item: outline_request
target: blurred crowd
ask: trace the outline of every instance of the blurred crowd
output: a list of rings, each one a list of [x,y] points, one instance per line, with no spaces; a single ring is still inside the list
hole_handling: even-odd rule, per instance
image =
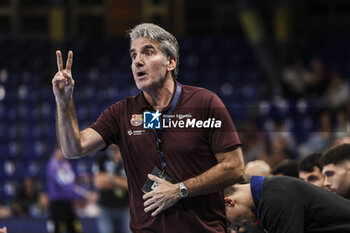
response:
[[[316,126],[308,131],[295,129],[290,131],[289,122],[285,118],[277,116],[268,120],[272,122],[271,127],[264,128],[254,120],[247,120],[247,129],[239,133],[246,162],[246,176],[261,175],[265,176],[278,175],[285,175],[297,177],[334,192],[339,192],[330,181],[330,172],[325,170],[332,161],[327,164],[325,159],[321,159],[330,148],[350,143],[350,123],[349,119],[350,101],[349,81],[338,72],[329,67],[319,58],[313,58],[307,63],[300,60],[295,60],[281,72],[281,82],[285,100],[292,100],[298,103],[309,103],[314,109]],[[123,221],[128,223],[127,208],[128,204],[126,180],[120,181],[121,174],[113,174],[115,168],[120,173],[122,169],[118,164],[122,159],[112,159],[108,156],[111,161],[107,163],[106,158],[102,159],[97,155],[92,175],[88,173],[78,176],[70,167],[70,162],[63,157],[61,151],[56,147],[51,159],[62,161],[56,163],[62,165],[55,173],[50,161],[47,173],[47,185],[38,185],[34,178],[29,176],[24,177],[22,185],[18,185],[13,200],[6,202],[0,201],[0,218],[15,217],[23,217],[46,218],[53,220],[50,209],[55,200],[65,200],[72,209],[71,213],[76,220],[85,217],[100,217],[102,212],[107,216],[106,206],[114,200],[114,196],[118,196],[119,202],[112,206],[116,207],[118,213],[109,214],[116,216],[122,215]],[[106,221],[100,220],[101,228],[106,227]],[[339,167],[333,167],[333,174],[339,171]],[[56,197],[59,192],[65,197]],[[347,186],[338,182],[337,186]],[[104,193],[108,189],[111,193]],[[52,227],[58,225],[53,222]],[[349,155],[346,161],[350,161]],[[107,203],[103,200],[112,201]],[[58,202],[58,206],[63,204]]]
[[[292,128],[290,124],[289,116],[279,116],[278,113],[274,113],[260,125],[254,120],[249,121],[247,130],[243,132],[239,132],[242,141],[245,158],[247,162],[258,159],[266,161],[272,168],[276,167],[282,160],[291,159],[298,161],[302,159],[311,153],[322,152],[327,148],[341,143],[348,142],[350,120],[348,115],[350,108],[350,85],[349,80],[344,78],[339,72],[328,67],[324,63],[320,58],[314,58],[307,62],[303,62],[297,59],[284,69],[281,75],[281,82],[284,95],[282,100],[277,100],[283,108],[287,108],[285,102],[288,101],[294,101],[297,107],[294,111],[310,111],[311,119],[296,118],[294,124],[299,124],[299,126]],[[309,124],[314,125],[306,129],[300,126]],[[268,127],[265,127],[268,121]]]
[[[127,182],[123,165],[119,149],[116,145],[112,145],[105,151],[96,154],[92,169],[92,173],[76,173],[73,168],[71,161],[65,158],[59,146],[57,145],[50,158],[47,165],[46,178],[46,188],[41,187],[34,177],[27,176],[23,178],[23,182],[15,192],[14,198],[9,202],[0,203],[0,218],[16,217],[17,218],[38,218],[47,219],[47,232],[67,232],[75,233],[84,232],[80,220],[82,218],[96,218],[98,229],[100,233],[116,232],[129,233],[128,191]]]

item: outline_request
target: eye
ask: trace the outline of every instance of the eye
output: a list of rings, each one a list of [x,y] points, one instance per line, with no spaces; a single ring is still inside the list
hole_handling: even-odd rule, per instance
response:
[[[151,49],[147,49],[145,52],[146,55],[149,56],[153,55],[154,53],[155,52]]]
[[[318,177],[313,175],[309,177],[308,176],[308,181],[312,182],[313,181],[317,181],[318,179]]]
[[[131,53],[133,54],[130,54],[131,59],[134,60],[136,58],[136,54],[135,53]]]
[[[334,174],[334,172],[332,171],[327,171],[326,173],[325,171],[325,176],[328,177],[332,177]]]

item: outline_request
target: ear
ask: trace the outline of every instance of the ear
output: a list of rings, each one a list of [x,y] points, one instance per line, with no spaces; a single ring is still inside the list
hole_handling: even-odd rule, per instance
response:
[[[225,206],[234,207],[235,205],[235,201],[232,199],[228,197],[226,197],[225,199],[224,197],[225,205]]]
[[[172,57],[169,57],[168,55],[167,59],[167,63],[166,63],[168,71],[171,71],[175,69],[177,64],[177,62],[176,58]]]
[[[348,164],[347,162],[346,169],[348,171],[350,171],[350,161]]]

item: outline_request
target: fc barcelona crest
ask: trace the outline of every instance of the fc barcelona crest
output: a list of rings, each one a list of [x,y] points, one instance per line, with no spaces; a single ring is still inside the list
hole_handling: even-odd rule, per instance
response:
[[[143,115],[141,114],[133,114],[130,120],[131,125],[135,126],[139,126],[143,124]]]

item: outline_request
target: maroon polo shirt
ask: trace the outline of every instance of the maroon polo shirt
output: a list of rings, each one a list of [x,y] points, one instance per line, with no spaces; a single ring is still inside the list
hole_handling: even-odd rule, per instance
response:
[[[190,232],[201,233],[226,232],[226,223],[223,191],[181,199],[174,205],[161,213],[157,217],[152,217],[150,212],[145,214],[142,196],[145,194],[140,190],[147,179],[147,175],[156,167],[161,168],[160,160],[158,156],[154,132],[149,129],[144,129],[142,115],[145,109],[151,108],[141,91],[139,95],[127,98],[107,108],[91,127],[101,135],[107,145],[114,143],[119,145],[121,151],[128,180],[130,199],[131,229],[134,233],[145,232],[156,232],[169,233]],[[183,85],[181,93],[171,118],[172,122],[184,121],[183,127],[168,127],[161,136],[162,148],[167,166],[165,171],[171,178],[173,184],[199,175],[217,164],[215,154],[229,151],[236,147],[240,142],[233,123],[227,110],[218,96],[206,89]],[[206,123],[209,128],[196,128],[196,126],[203,126],[208,118],[212,121]],[[215,125],[219,126],[217,120],[221,120],[221,127],[210,127]],[[166,114],[170,107],[170,103],[163,113]],[[186,128],[187,119],[192,122]]]

